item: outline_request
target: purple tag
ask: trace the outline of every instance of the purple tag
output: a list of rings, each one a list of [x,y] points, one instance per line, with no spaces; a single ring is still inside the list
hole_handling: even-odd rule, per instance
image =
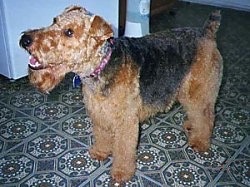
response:
[[[73,88],[79,88],[81,84],[81,80],[80,76],[76,75],[75,75],[73,79]]]

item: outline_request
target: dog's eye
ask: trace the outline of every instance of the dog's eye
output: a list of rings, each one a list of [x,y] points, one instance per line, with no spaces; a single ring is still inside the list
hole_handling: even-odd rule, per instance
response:
[[[64,32],[64,34],[68,37],[72,37],[74,33],[72,29],[66,29]]]
[[[57,22],[57,18],[53,18],[53,24],[56,24]]]

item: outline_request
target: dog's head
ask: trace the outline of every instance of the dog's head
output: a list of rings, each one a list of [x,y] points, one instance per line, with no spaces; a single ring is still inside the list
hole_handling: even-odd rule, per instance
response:
[[[29,67],[29,75],[31,83],[40,90],[47,92],[51,90],[61,81],[65,74],[71,71],[83,75],[91,73],[102,56],[101,49],[107,39],[113,36],[113,32],[111,26],[99,16],[90,14],[86,9],[76,6],[73,6],[66,8],[62,14],[54,18],[52,25],[39,29],[24,31],[20,40],[20,46],[26,50],[30,54]]]

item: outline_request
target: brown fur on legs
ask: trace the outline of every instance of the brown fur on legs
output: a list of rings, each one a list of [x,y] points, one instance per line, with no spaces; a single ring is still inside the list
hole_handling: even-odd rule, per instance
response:
[[[210,145],[210,138],[212,133],[214,121],[214,108],[220,85],[221,81],[222,73],[222,59],[216,47],[215,41],[203,39],[198,42],[198,47],[196,55],[194,59],[194,64],[192,65],[190,73],[185,78],[182,86],[181,86],[178,98],[180,102],[184,107],[187,113],[188,118],[184,124],[184,128],[187,133],[189,139],[189,143],[191,147],[198,151],[207,151]],[[199,72],[210,72],[202,74]]]
[[[27,50],[30,55],[29,70],[29,78],[32,85],[43,92],[49,92],[58,84],[68,72],[74,72],[80,76],[83,84],[82,89],[85,106],[93,124],[94,144],[90,150],[90,154],[93,159],[103,160],[112,155],[114,159],[111,174],[113,179],[118,182],[128,181],[134,174],[136,166],[136,149],[138,141],[139,123],[159,112],[167,111],[175,100],[179,100],[186,110],[188,119],[184,122],[184,128],[188,136],[189,145],[197,151],[206,151],[210,145],[210,139],[214,122],[214,108],[222,77],[222,59],[216,45],[216,32],[220,23],[220,13],[216,11],[212,13],[203,28],[177,28],[139,38],[112,38],[113,34],[111,26],[101,17],[91,14],[84,8],[74,6],[68,8],[60,15],[55,18],[52,25],[41,29],[31,30],[24,32],[20,41],[20,46]]]
[[[111,87],[109,88],[111,93],[108,98],[101,92],[96,91],[94,98],[92,88],[85,84],[83,88],[85,99],[85,103],[88,107],[88,113],[93,121],[94,131],[95,143],[90,153],[94,158],[101,153],[105,152],[104,148],[108,151],[110,150],[114,159],[112,169],[112,177],[119,182],[129,180],[134,173],[135,169],[136,149],[138,138],[139,124],[138,111],[139,105],[141,102],[139,95],[139,86],[137,81],[138,73],[134,67],[131,67],[131,64],[127,64],[122,67],[120,71],[113,77],[119,86]],[[111,139],[106,139],[108,137]]]

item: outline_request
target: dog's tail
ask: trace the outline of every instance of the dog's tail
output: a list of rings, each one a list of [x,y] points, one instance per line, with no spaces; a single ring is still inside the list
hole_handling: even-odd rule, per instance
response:
[[[216,37],[216,33],[220,25],[221,17],[220,10],[216,10],[210,14],[209,18],[205,23],[203,27],[203,35],[208,38],[211,39],[217,38]]]

